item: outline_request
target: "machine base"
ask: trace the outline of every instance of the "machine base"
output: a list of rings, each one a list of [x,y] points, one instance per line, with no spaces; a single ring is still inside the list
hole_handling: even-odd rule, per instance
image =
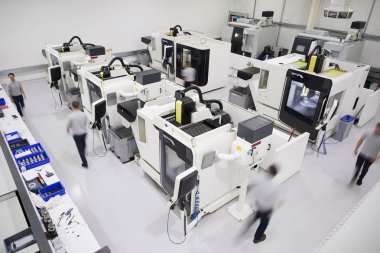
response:
[[[228,207],[227,210],[230,214],[238,220],[241,221],[243,221],[253,214],[253,210],[251,207],[244,203],[240,211],[239,208],[239,202],[236,202]]]

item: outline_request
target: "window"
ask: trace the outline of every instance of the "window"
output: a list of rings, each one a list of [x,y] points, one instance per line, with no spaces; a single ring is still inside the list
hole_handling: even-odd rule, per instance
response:
[[[269,73],[269,71],[261,69],[260,72],[259,89],[267,89]]]
[[[286,106],[297,112],[303,116],[311,120],[314,118],[317,106],[319,100],[320,92],[312,89],[307,88],[303,83],[292,80],[291,85],[287,102]]]
[[[144,119],[140,117],[138,117],[139,136],[140,143],[141,142],[146,143],[146,130],[145,119]]]
[[[166,169],[166,174],[169,179],[174,183],[177,176],[178,175],[186,170],[186,163],[180,158],[178,156],[176,152],[168,146],[166,144],[165,149]]]
[[[109,106],[116,105],[117,103],[117,96],[116,92],[111,93],[107,94],[107,105]]]

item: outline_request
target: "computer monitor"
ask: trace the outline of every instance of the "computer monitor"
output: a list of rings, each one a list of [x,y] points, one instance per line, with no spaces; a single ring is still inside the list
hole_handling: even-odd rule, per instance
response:
[[[176,176],[173,195],[172,200],[174,203],[178,200],[182,199],[194,189],[197,183],[198,171],[195,167],[191,167],[183,172]]]
[[[58,82],[61,78],[61,69],[59,65],[55,66],[53,66],[48,68],[48,76],[49,82],[50,84]]]
[[[95,122],[99,123],[102,118],[105,117],[106,113],[106,103],[105,99],[100,99],[92,103],[92,122],[95,123]]]

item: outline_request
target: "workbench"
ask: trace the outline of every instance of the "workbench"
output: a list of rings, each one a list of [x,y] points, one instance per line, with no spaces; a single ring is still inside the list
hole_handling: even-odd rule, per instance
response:
[[[10,148],[5,138],[5,134],[17,131],[20,135],[22,139],[27,139],[30,145],[38,143],[36,141],[3,88],[0,85],[0,97],[5,99],[7,108],[3,109],[4,117],[0,119],[0,146],[4,156],[0,157],[0,202],[8,199],[17,196],[24,211],[25,218],[28,225],[31,229],[35,240],[40,251],[45,253],[56,252],[52,243],[47,237],[45,227],[41,219],[40,214],[32,197],[32,193],[28,189],[24,179],[37,177],[39,172],[47,186],[60,181],[60,180],[50,163],[22,172],[19,170]],[[61,240],[67,253],[104,253],[111,252],[107,246],[101,247],[86,223],[75,204],[67,192],[64,195],[54,198],[53,203],[48,207],[48,211],[53,222],[55,224],[59,239]],[[67,212],[70,209],[71,216],[62,218],[62,214]],[[11,217],[1,217],[1,219],[8,219]],[[54,175],[47,177],[48,172]],[[64,186],[65,182],[61,182]]]

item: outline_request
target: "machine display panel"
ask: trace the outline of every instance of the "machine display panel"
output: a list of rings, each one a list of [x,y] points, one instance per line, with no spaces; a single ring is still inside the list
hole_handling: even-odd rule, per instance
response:
[[[168,146],[165,146],[166,166],[166,174],[174,184],[177,175],[178,175],[186,170],[186,165],[185,161],[182,160],[173,149]]]
[[[320,92],[306,87],[303,83],[293,80],[292,80],[286,106],[290,108],[308,119],[312,121],[315,115],[320,95]]]
[[[296,50],[300,52],[304,52],[305,50],[305,46],[301,45],[297,45],[296,48]]]

